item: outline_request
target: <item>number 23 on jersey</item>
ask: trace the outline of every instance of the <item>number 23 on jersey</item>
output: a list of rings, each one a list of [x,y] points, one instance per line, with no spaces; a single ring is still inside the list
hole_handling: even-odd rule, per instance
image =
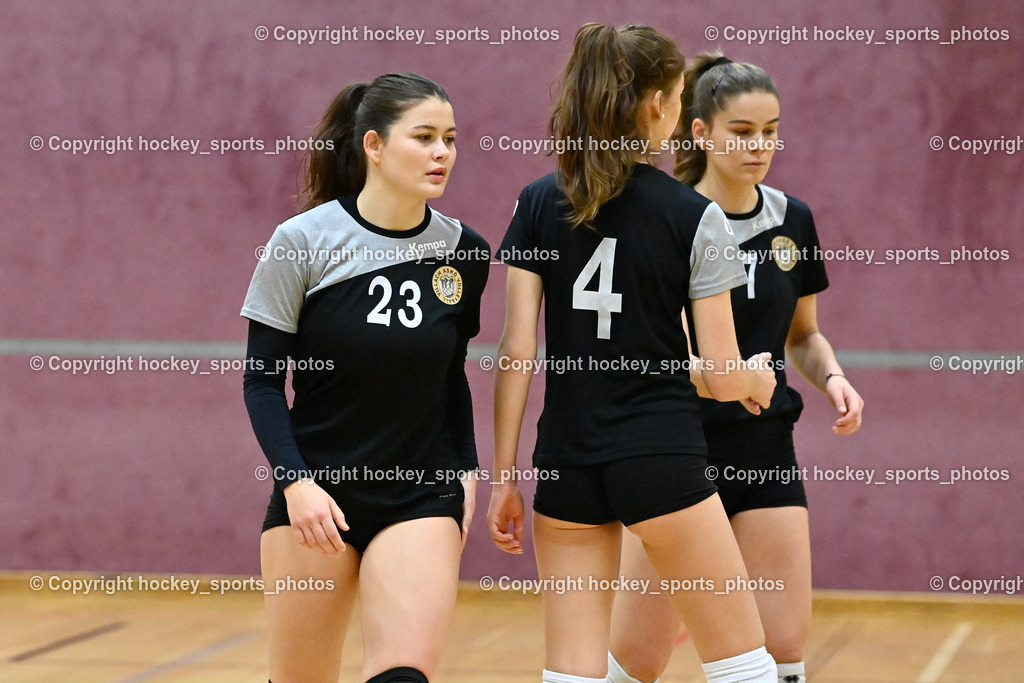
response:
[[[402,307],[398,309],[398,319],[405,327],[414,328],[418,326],[422,320],[422,311],[419,305],[421,293],[418,284],[410,279],[400,284],[399,295],[406,297]],[[392,297],[392,285],[388,278],[382,275],[378,275],[371,281],[368,294],[373,295],[375,291],[381,291],[381,298],[375,307],[366,317],[368,323],[390,326],[392,311],[389,305]]]

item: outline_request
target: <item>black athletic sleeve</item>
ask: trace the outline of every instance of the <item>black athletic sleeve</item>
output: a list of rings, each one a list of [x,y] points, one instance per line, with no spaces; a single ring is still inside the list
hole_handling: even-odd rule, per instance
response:
[[[459,472],[478,470],[478,458],[475,440],[472,399],[465,368],[469,338],[461,337],[457,341],[456,351],[446,377],[447,415],[448,424]]]
[[[476,470],[479,466],[476,446],[472,399],[465,367],[469,340],[480,332],[481,298],[489,276],[490,246],[478,235],[463,223],[464,228],[470,236],[466,243],[466,252],[476,255],[464,263],[467,303],[457,322],[456,348],[446,376],[447,416],[448,426],[455,454],[458,471],[462,472]],[[470,252],[470,244],[477,247]]]
[[[516,202],[509,226],[499,248],[498,260],[508,265],[528,270],[544,277],[545,273],[545,263],[538,256],[535,229],[537,222],[536,210],[528,186],[522,190]]]
[[[799,295],[803,297],[823,291],[829,286],[829,282],[815,224],[809,208],[802,206],[806,213],[806,232],[805,251],[809,256],[803,265],[803,272],[802,283]]]
[[[272,469],[272,477],[283,487],[309,476],[309,470],[300,453],[295,439],[285,391],[287,372],[286,363],[297,336],[250,319],[246,357],[247,362],[243,380],[244,400],[255,435]]]

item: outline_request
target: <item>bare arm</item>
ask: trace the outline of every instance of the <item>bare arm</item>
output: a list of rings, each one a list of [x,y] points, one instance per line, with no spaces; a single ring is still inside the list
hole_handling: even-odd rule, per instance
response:
[[[690,379],[697,391],[698,395],[703,398],[713,398],[704,381],[701,369],[702,359],[693,354],[688,323],[684,311],[681,316],[683,329],[686,339],[688,355],[690,360],[689,373]]]
[[[763,408],[769,407],[776,382],[773,370],[766,363],[760,367],[749,367],[740,356],[732,315],[730,293],[726,291],[715,295],[693,300],[693,314],[696,338],[704,360],[701,376],[706,387],[712,398],[721,401],[741,401],[749,398]],[[756,358],[771,359],[767,354],[759,354]]]
[[[501,549],[520,554],[525,514],[515,475],[520,434],[533,372],[510,369],[510,361],[536,361],[538,320],[543,293],[543,283],[539,275],[526,270],[509,266],[506,285],[506,319],[495,365],[494,424],[495,453],[491,500],[487,518],[493,542]],[[511,522],[512,532],[507,531]]]
[[[787,338],[786,345],[787,355],[803,376],[813,385],[823,392],[841,416],[832,427],[835,433],[845,435],[855,433],[861,424],[864,401],[845,377],[842,368],[838,363],[831,345],[818,328],[816,312],[816,295],[808,295],[799,299]]]

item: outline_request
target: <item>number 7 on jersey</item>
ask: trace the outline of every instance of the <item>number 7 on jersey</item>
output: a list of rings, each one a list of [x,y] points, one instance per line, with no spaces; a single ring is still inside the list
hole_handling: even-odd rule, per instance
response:
[[[622,303],[622,295],[612,291],[612,284],[616,243],[616,238],[603,238],[595,251],[573,284],[572,308],[578,310],[594,310],[598,313],[597,328],[597,339],[610,339],[612,313],[621,313]],[[597,291],[586,289],[595,273],[599,273]]]

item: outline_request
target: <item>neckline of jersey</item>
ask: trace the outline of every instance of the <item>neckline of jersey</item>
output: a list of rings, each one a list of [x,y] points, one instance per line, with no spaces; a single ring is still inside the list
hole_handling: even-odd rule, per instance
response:
[[[760,184],[755,184],[758,198],[755,206],[751,211],[740,214],[725,212],[726,217],[730,220],[736,221],[752,219],[758,215],[763,209],[764,203],[764,199]]]
[[[425,212],[423,221],[415,227],[407,230],[391,230],[376,225],[365,219],[358,210],[357,201],[358,194],[340,196],[337,200],[342,209],[347,213],[363,228],[377,235],[394,239],[406,239],[418,236],[425,231],[431,222],[432,212],[429,206],[425,206]]]

